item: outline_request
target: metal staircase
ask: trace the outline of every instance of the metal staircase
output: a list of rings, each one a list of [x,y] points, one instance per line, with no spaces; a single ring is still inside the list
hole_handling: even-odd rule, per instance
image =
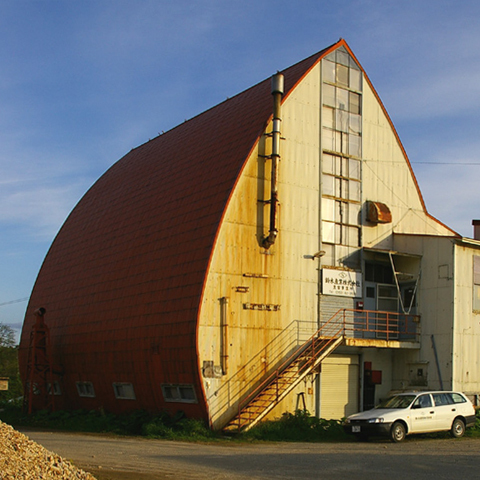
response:
[[[324,325],[305,343],[298,348],[255,389],[239,405],[238,412],[235,416],[223,429],[224,433],[246,431],[255,425],[298,385],[307,375],[315,371],[321,362],[343,342],[344,336],[344,324],[332,319]]]
[[[396,345],[390,348],[400,348],[402,343],[412,345],[418,345],[420,316],[411,314],[400,314],[395,312],[340,309],[313,334],[304,335],[300,332],[301,327],[293,322],[270,344],[262,350],[247,364],[234,375],[212,396],[220,402],[223,397],[238,404],[237,414],[222,428],[224,432],[236,432],[248,430],[263,418],[309,374],[318,371],[319,364],[342,343],[354,346],[356,341],[362,346],[385,346],[386,342],[395,341]],[[267,358],[285,358],[280,364],[266,374],[258,367]],[[239,388],[234,387],[246,381],[253,386],[251,391],[246,394]],[[219,403],[214,406],[219,410],[225,409],[229,404]],[[247,370],[254,372],[250,377],[246,372]]]

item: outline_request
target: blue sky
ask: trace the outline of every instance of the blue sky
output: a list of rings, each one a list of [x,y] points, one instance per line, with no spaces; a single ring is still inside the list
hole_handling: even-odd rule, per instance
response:
[[[235,94],[337,41],[341,37],[345,38],[369,76],[392,119],[413,166],[429,212],[464,236],[472,236],[471,219],[480,217],[479,159],[480,135],[480,1],[405,0],[271,1],[255,0],[0,0],[0,301],[0,322],[20,329],[28,298],[47,250],[66,217],[87,189],[114,163],[133,148]]]

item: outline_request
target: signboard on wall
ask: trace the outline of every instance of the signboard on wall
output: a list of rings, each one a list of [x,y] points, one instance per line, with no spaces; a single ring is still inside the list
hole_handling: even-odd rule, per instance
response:
[[[4,391],[8,390],[8,383],[9,377],[0,377],[0,391]]]
[[[326,295],[330,295],[350,297],[362,297],[362,274],[359,272],[334,269],[326,268],[322,268],[322,294]]]

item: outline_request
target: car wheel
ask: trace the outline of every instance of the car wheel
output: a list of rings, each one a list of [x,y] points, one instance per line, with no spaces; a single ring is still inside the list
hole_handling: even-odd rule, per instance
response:
[[[453,423],[450,431],[452,436],[456,438],[462,437],[464,435],[465,431],[465,424],[462,419],[458,418],[456,418]]]
[[[397,421],[392,425],[390,433],[391,439],[392,441],[396,443],[401,442],[405,439],[406,435],[406,430],[405,425],[401,422]]]

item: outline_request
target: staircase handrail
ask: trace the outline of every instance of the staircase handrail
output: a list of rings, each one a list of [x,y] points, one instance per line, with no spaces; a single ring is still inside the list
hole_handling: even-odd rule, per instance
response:
[[[310,338],[311,333],[316,326],[316,322],[311,322],[300,320],[294,320],[286,327],[243,366],[236,371],[229,379],[214,392],[214,396],[220,399],[223,397],[223,391],[230,389],[241,376],[250,370],[252,365],[263,364],[262,359],[266,359],[269,353],[274,352],[277,358],[282,358],[292,350],[292,348],[296,349],[305,344],[305,338]],[[250,376],[254,378],[245,377],[241,380],[247,383],[255,383],[265,377],[263,376],[257,380],[258,373],[256,371]],[[235,398],[240,398],[241,392],[234,392]],[[276,369],[274,368],[267,373],[267,374]],[[302,336],[306,333],[308,337]],[[228,399],[235,401],[234,399]]]
[[[271,384],[275,378],[278,378],[282,372],[310,346],[315,344],[315,340],[320,337],[322,330],[333,325],[337,315],[342,310],[340,310],[324,324],[302,345],[298,348],[288,357],[284,360],[280,366],[270,373],[267,378],[239,403],[238,410],[238,415],[240,415],[242,409],[251,402],[264,390],[266,386]],[[331,334],[333,335],[329,335],[329,341],[326,345],[343,335],[345,328],[345,316],[342,315],[340,327]],[[309,361],[313,361],[316,359],[312,359]]]

